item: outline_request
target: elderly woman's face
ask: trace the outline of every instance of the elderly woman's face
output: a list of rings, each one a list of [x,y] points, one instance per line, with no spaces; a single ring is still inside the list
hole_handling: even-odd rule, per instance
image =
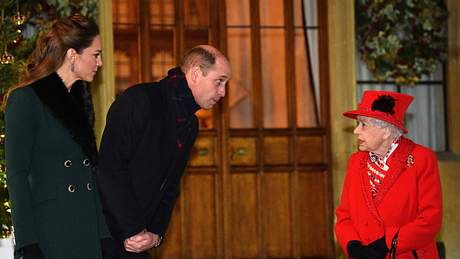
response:
[[[367,117],[359,116],[357,120],[358,124],[354,131],[354,133],[357,137],[358,142],[359,150],[364,151],[370,151],[374,152],[378,154],[385,154],[388,148],[385,144],[389,136],[389,135],[385,128],[380,128],[372,124],[372,121]]]

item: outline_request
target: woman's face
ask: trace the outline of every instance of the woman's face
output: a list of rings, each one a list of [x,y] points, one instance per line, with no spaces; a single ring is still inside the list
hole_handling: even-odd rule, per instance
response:
[[[380,128],[372,124],[370,118],[361,116],[357,117],[358,124],[354,130],[354,134],[357,136],[358,146],[360,151],[369,151],[374,152],[381,155],[385,155],[388,149],[388,142],[389,134],[386,128]]]
[[[90,46],[82,50],[81,53],[77,53],[75,57],[74,68],[74,73],[78,79],[89,82],[93,81],[95,75],[98,69],[98,68],[102,66],[101,51],[102,53],[101,44],[101,38],[98,34],[93,40]]]

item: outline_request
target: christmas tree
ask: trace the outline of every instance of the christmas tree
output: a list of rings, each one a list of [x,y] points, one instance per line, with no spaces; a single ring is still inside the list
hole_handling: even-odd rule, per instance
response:
[[[77,0],[73,1],[69,0],[0,0],[0,13],[1,11],[0,23],[0,100],[3,100],[3,96],[7,93],[8,89],[18,83],[26,63],[28,55],[30,54],[35,46],[36,40],[40,35],[40,32],[44,31],[57,19],[71,14],[75,12],[79,12],[96,20],[98,8],[98,0]],[[12,231],[11,213],[7,185],[4,144],[5,140],[5,133],[4,116],[3,109],[0,113],[0,227],[0,238],[9,237]]]

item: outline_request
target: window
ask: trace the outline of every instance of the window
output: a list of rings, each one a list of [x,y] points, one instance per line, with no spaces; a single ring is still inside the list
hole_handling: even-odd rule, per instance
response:
[[[447,151],[446,138],[446,119],[445,100],[446,78],[445,68],[444,64],[439,64],[436,71],[429,77],[424,77],[414,86],[395,86],[394,81],[379,82],[375,80],[367,69],[365,64],[360,60],[358,55],[357,59],[357,100],[361,100],[362,93],[366,90],[384,90],[400,92],[414,96],[414,100],[406,113],[405,124],[408,131],[407,137],[418,143],[431,148],[435,151]]]

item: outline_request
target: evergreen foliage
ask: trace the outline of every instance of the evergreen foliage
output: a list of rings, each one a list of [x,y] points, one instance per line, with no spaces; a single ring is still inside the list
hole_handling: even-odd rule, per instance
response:
[[[414,85],[424,76],[428,76],[432,74],[440,63],[446,60],[447,54],[447,19],[448,13],[443,0],[355,0],[356,6],[356,38],[361,60],[366,64],[368,69],[377,80],[382,81],[393,79],[397,85]]]

